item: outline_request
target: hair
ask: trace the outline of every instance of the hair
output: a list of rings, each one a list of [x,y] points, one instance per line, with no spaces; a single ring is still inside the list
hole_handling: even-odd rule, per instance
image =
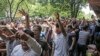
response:
[[[87,25],[83,27],[83,30],[88,30],[88,26]]]
[[[73,29],[73,26],[72,25],[68,25],[68,28]]]
[[[56,24],[56,28],[59,28],[59,24],[57,22]]]
[[[34,33],[30,30],[26,29],[25,31],[24,29],[24,32],[34,38]]]
[[[17,30],[11,29],[10,29],[14,34],[18,31]]]
[[[33,29],[35,27],[37,27],[40,32],[42,30],[42,27],[39,25],[34,25]]]

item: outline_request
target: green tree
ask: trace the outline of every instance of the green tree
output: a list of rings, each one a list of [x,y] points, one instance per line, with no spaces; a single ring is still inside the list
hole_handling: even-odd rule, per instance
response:
[[[1,17],[6,15],[5,14],[6,9],[5,8],[7,7],[7,3],[6,5],[7,1],[1,0],[0,3],[0,13],[1,11],[0,15]]]
[[[7,16],[10,17],[10,18],[12,22],[14,17],[15,19],[16,12],[17,12],[20,5],[24,0],[3,0],[0,2],[1,6],[0,9],[1,7],[0,11],[4,11],[4,13],[7,12]]]
[[[81,8],[86,5],[87,0],[69,0],[69,5],[70,9],[71,17],[75,17],[76,18],[80,12]]]
[[[7,12],[9,17],[12,19],[16,17],[16,12],[17,14],[18,10],[23,9],[28,12],[30,16],[49,16],[53,14],[51,13],[58,12],[62,15],[60,16],[69,16],[74,17],[81,16],[78,14],[81,14],[81,8],[86,5],[87,1],[88,0],[1,0],[0,5],[0,12],[3,12],[1,13],[0,14],[4,15],[2,14],[6,14],[4,13]]]

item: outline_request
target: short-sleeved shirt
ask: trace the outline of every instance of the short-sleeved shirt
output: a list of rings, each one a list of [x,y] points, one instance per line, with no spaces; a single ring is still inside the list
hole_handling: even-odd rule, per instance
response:
[[[54,38],[54,56],[67,56],[67,52],[65,51],[67,51],[66,44],[66,40],[62,33],[60,34],[56,34]]]
[[[28,51],[24,51],[22,48],[22,45],[17,45],[13,50],[11,54],[11,56],[38,56],[34,51],[34,50],[29,49]]]
[[[79,34],[78,44],[82,45],[86,45],[88,37],[89,37],[90,33],[85,31],[80,31]]]

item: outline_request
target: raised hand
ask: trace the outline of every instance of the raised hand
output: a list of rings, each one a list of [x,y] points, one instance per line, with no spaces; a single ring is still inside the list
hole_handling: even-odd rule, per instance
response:
[[[28,38],[24,32],[22,31],[18,32],[17,31],[16,36],[20,39],[26,41],[28,40]]]
[[[27,13],[22,9],[23,10],[19,10],[19,14],[20,12],[24,17],[25,15],[26,24],[26,28],[29,29],[30,29],[29,26],[29,17],[28,13]]]

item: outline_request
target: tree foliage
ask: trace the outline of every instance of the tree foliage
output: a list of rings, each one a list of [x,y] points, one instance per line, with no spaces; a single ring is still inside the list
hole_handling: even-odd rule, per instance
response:
[[[28,12],[30,16],[49,16],[53,14],[51,13],[58,12],[63,16],[68,16],[75,17],[79,16],[81,8],[83,7],[81,6],[85,6],[87,2],[87,0],[1,0],[0,5],[0,13],[2,10],[3,13],[1,14],[5,14],[5,13],[8,9],[8,13],[9,11],[11,15],[9,16],[13,18],[14,18],[18,12],[18,10],[23,9]]]

